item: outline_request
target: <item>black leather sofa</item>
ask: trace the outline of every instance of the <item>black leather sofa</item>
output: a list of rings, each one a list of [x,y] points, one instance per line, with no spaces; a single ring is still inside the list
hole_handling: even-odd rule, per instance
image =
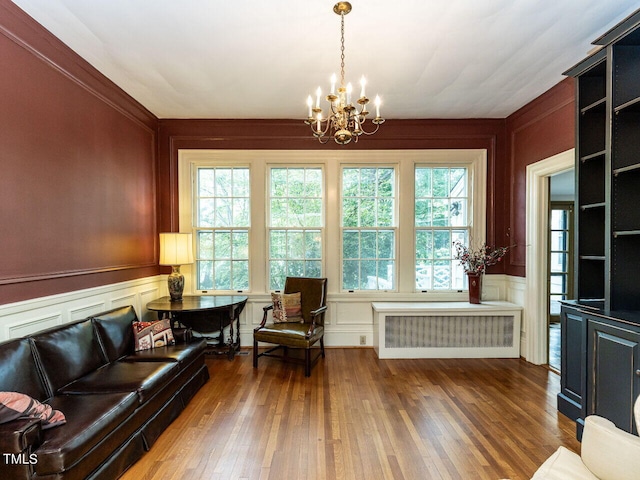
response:
[[[176,345],[135,352],[132,324],[137,318],[133,307],[124,307],[22,338],[0,343],[0,391],[14,391],[26,394],[62,412],[66,417],[66,424],[43,430],[41,420],[17,419],[0,425],[0,469],[2,478],[20,479],[116,479],[149,450],[166,427],[174,420],[210,376],[204,361],[206,345],[204,340],[189,342],[186,333],[175,331]]]

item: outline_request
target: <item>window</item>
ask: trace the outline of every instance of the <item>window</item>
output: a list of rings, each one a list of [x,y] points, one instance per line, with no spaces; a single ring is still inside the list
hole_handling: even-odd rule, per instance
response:
[[[549,281],[550,293],[549,312],[552,321],[559,322],[560,308],[560,301],[572,298],[572,273],[573,269],[572,258],[573,233],[571,228],[573,221],[573,204],[565,202],[551,202],[549,241],[550,248],[549,267]]]
[[[323,211],[323,173],[321,168],[270,167],[269,194],[268,258],[269,270],[269,287],[274,290],[283,288],[286,276],[322,277],[322,245],[324,216]]]
[[[390,167],[347,167],[342,170],[342,289],[347,290],[395,290],[395,243],[396,238],[395,191],[395,169]]]
[[[249,286],[249,240],[250,212],[250,181],[248,168],[209,167],[196,169],[196,193],[194,197],[196,258],[196,290],[247,290]]]
[[[181,268],[185,276],[185,292],[229,294],[240,290],[258,298],[272,290],[282,290],[287,274],[328,277],[329,293],[336,302],[393,301],[402,294],[402,301],[454,301],[465,297],[457,292],[466,288],[466,277],[452,256],[452,241],[459,239],[481,243],[485,240],[486,174],[487,158],[485,150],[268,150],[180,149],[178,153],[179,231],[193,233],[195,263]]]
[[[415,261],[415,284],[417,290],[460,290],[464,288],[465,276],[462,268],[454,257],[453,243],[459,241],[467,246],[470,240],[468,181],[467,168],[457,167],[433,167],[417,166],[415,170],[415,208],[414,212],[416,256]]]

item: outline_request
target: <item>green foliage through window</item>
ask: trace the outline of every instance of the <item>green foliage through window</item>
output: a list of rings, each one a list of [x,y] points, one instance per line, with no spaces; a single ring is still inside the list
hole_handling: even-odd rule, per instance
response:
[[[321,168],[313,167],[272,167],[270,171],[269,194],[269,288],[273,290],[283,289],[286,276],[322,277],[322,245],[324,216],[323,187],[323,173]]]
[[[395,188],[395,169],[391,167],[347,167],[342,170],[342,290],[395,290],[395,229],[396,225]]]
[[[415,268],[416,290],[462,290],[465,284],[464,271],[454,258],[453,242],[458,241],[468,245],[469,239],[469,219],[468,174],[466,168],[456,167],[416,167],[415,172],[415,257],[416,261]]]
[[[196,174],[195,222],[197,290],[247,290],[249,286],[249,237],[250,215],[250,188],[248,168],[214,167],[198,168]]]

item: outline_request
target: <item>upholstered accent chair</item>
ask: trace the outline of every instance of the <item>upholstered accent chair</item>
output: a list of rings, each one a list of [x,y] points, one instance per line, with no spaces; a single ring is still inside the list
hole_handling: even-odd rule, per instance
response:
[[[273,304],[263,307],[263,318],[261,323],[254,331],[253,356],[253,366],[257,369],[259,357],[264,356],[276,357],[284,360],[303,363],[305,367],[305,377],[310,376],[312,367],[321,358],[325,358],[324,345],[324,315],[326,310],[327,278],[287,277],[285,282],[284,293],[289,294],[300,292],[301,308],[301,316],[298,320],[283,322],[268,322],[269,313],[273,308]],[[258,351],[258,342],[268,343],[277,345],[262,352]],[[318,342],[320,346],[318,353],[312,355],[312,346]],[[292,357],[293,352],[304,352],[304,358]],[[281,354],[273,353],[282,350]]]

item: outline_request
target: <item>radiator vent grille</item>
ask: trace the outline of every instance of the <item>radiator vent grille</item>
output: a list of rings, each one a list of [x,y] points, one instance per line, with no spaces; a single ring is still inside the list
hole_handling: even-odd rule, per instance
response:
[[[385,348],[422,348],[426,347],[453,348],[471,348],[512,347],[514,338],[514,316],[386,316],[385,327]]]

